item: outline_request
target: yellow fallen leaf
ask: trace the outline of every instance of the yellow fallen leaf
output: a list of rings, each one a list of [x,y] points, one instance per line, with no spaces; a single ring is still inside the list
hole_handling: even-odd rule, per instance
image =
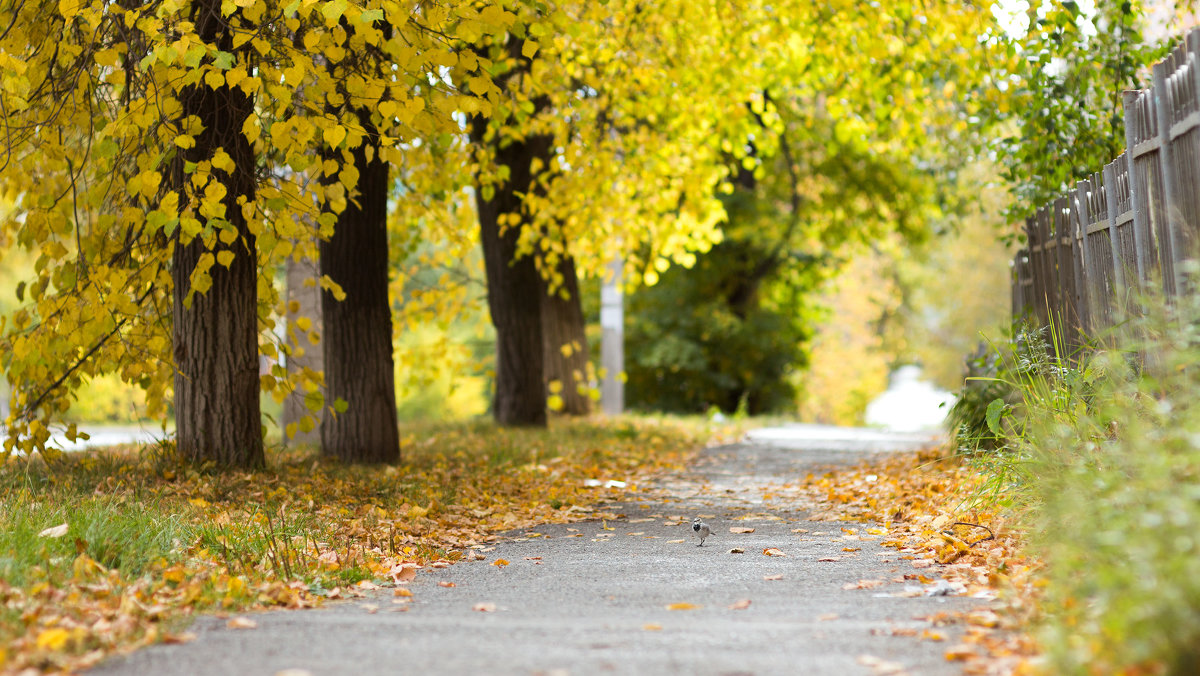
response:
[[[836,613],[825,613],[817,617],[817,620],[822,621],[830,621],[838,619],[839,615]]]
[[[959,661],[966,660],[972,657],[976,654],[972,648],[966,644],[958,644],[945,652],[944,657],[948,661]]]
[[[508,560],[503,559],[497,559],[490,564],[494,566],[499,566],[501,567],[510,565]]]
[[[700,608],[703,606],[685,602],[680,602],[667,605],[665,609],[674,611],[679,610],[691,610]]]
[[[666,541],[666,543],[671,544],[676,544],[683,543],[686,541],[683,539],[677,539],[675,540],[670,540]]]
[[[767,556],[772,556],[781,557],[786,555],[783,551],[777,548],[765,548],[762,553]]]
[[[661,624],[655,623],[648,623],[643,625],[642,629],[648,631],[661,631],[662,628]]]
[[[257,622],[251,619],[244,617],[234,617],[226,623],[227,628],[234,629],[255,629],[257,626]]]
[[[42,631],[38,636],[36,640],[36,645],[38,649],[55,651],[62,650],[70,637],[70,633],[65,629],[56,627]]]
[[[730,527],[729,530],[730,533],[738,534],[742,534],[751,533],[755,532],[755,527]]]
[[[456,586],[455,582],[443,581],[439,581],[438,584],[439,586],[447,588],[452,588]]]
[[[396,588],[393,592],[393,597],[412,597],[413,593],[409,589],[405,588]]]
[[[47,528],[38,533],[39,537],[52,538],[57,538],[65,536],[68,531],[68,524],[64,522],[58,526]]]

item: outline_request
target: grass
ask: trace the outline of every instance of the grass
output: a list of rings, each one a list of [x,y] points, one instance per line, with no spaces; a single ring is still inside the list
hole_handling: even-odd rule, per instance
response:
[[[1019,397],[994,406],[991,427],[1004,440],[997,451],[975,455],[992,476],[991,486],[1012,505],[1030,530],[1030,547],[1046,564],[1039,637],[1053,674],[1200,674],[1200,467],[1200,300],[1189,297],[1176,300],[1173,307],[1147,299],[1138,304],[1145,311],[1085,351],[1067,358],[1062,351],[1031,345],[1015,350],[998,376],[1010,384]]]
[[[397,569],[440,561],[450,563],[504,531],[540,523],[581,519],[595,502],[621,492],[584,487],[585,479],[623,479],[634,492],[642,478],[680,465],[719,430],[702,421],[627,417],[615,420],[555,421],[548,430],[502,429],[485,422],[402,426],[402,464],[386,467],[343,466],[323,459],[312,449],[269,449],[267,470],[219,472],[178,462],[169,444],[53,457],[45,469],[14,458],[0,468],[0,644],[0,669],[78,670],[114,651],[159,640],[174,633],[190,614],[203,610],[234,611],[266,606],[305,607],[356,583],[391,584]],[[64,535],[42,533],[66,523]]]

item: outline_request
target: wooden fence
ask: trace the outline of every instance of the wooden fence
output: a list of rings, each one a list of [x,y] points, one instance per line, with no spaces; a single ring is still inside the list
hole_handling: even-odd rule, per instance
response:
[[[1158,287],[1170,298],[1184,288],[1179,262],[1196,257],[1200,233],[1200,28],[1189,33],[1184,43],[1153,68],[1152,88],[1124,93],[1126,150],[1121,156],[1059,198],[1040,208],[1026,222],[1028,245],[1014,258],[1012,296],[1014,316],[1025,316],[1045,327],[1053,319],[1068,344],[1077,345],[1082,334],[1095,334],[1111,326],[1130,290]]]

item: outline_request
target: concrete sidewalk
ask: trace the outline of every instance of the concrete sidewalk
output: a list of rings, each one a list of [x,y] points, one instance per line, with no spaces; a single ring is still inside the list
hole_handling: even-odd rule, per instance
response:
[[[556,525],[511,535],[483,554],[487,559],[422,572],[410,585],[412,601],[397,604],[390,588],[318,610],[255,613],[256,629],[227,629],[225,619],[203,616],[192,627],[198,638],[183,645],[160,645],[100,665],[92,674],[424,674],[826,674],[839,676],[895,672],[872,669],[872,659],[895,663],[914,676],[960,673],[942,654],[958,637],[953,627],[939,628],[949,642],[924,641],[892,632],[927,628],[930,614],[977,607],[988,602],[956,596],[896,596],[916,583],[900,581],[913,567],[874,539],[847,539],[843,526],[862,535],[870,524],[805,521],[806,508],[794,500],[799,479],[825,467],[855,463],[890,446],[877,432],[783,427],[796,433],[758,432],[754,441],[707,450],[690,476],[670,478],[646,501],[599,504],[595,520],[570,526]],[[702,515],[715,531],[704,547],[697,547],[689,526],[695,515]],[[869,589],[843,589],[866,579],[884,583]],[[895,447],[910,448],[910,437],[894,438]],[[753,528],[753,533],[730,533],[730,527]],[[767,548],[777,548],[784,556],[764,556]],[[936,579],[937,566],[919,571]]]

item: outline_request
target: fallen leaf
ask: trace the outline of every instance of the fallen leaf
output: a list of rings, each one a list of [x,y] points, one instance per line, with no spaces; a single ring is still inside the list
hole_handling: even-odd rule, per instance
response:
[[[944,656],[947,661],[961,661],[966,660],[972,657],[976,654],[972,647],[966,644],[958,644],[945,652]]]
[[[890,662],[874,656],[868,655],[861,655],[856,660],[857,663],[870,668],[875,676],[901,676],[906,673],[902,664]]]
[[[648,623],[644,625],[643,624],[642,629],[648,631],[661,631],[662,629],[661,624],[655,623]]]
[[[844,552],[856,552],[861,551],[861,548],[855,547],[845,547],[841,550]]]
[[[817,620],[822,621],[831,621],[839,618],[839,615],[836,613],[825,613],[817,617]]]
[[[541,561],[543,557],[539,556],[532,556],[530,557],[525,557],[525,560],[537,561]]]
[[[492,565],[501,567],[510,565],[508,560],[503,559],[497,559],[490,564]]]
[[[683,539],[678,539],[676,540],[670,540],[666,541],[666,543],[671,544],[676,544],[683,543],[686,541]]]
[[[776,574],[772,575],[762,577],[766,581],[772,581],[783,580],[784,576],[781,574]]]
[[[44,630],[38,634],[36,641],[37,649],[56,651],[62,650],[69,638],[71,634],[65,629],[58,627]]]
[[[439,586],[447,588],[452,588],[457,586],[454,582],[444,581],[439,581],[438,584]]]
[[[52,538],[57,538],[65,536],[68,531],[68,524],[64,522],[58,526],[47,528],[38,533],[39,537]]]
[[[740,534],[744,534],[756,532],[754,527],[730,527],[729,530],[730,533]]]
[[[374,604],[363,604],[361,607],[369,614],[373,614],[377,613],[378,609],[378,605]]]
[[[473,607],[473,611],[486,612],[496,612],[496,607],[495,603],[489,602],[482,602],[476,603]]]
[[[731,548],[728,553],[733,554],[742,554],[746,551],[742,548]]]
[[[871,589],[885,584],[885,581],[881,579],[864,579],[854,583],[848,583],[842,586],[842,590]]]
[[[394,583],[400,584],[411,581],[416,577],[417,571],[421,566],[418,564],[405,562],[395,565],[389,570],[389,574]]]
[[[197,635],[192,632],[185,632],[178,634],[165,634],[162,641],[167,644],[182,644],[190,642],[196,639]]]
[[[765,548],[762,553],[767,556],[772,556],[781,557],[786,555],[783,551],[777,548]]]
[[[339,587],[335,587],[326,593],[326,598],[334,599],[342,597],[342,592]]]
[[[919,559],[911,562],[912,568],[920,569],[927,568],[933,565],[933,561],[928,559]]]
[[[736,610],[743,610],[749,608],[752,603],[750,599],[741,599],[729,606],[729,609]]]
[[[226,626],[231,629],[254,629],[258,626],[256,621],[248,618],[238,616],[227,621]]]
[[[409,589],[405,588],[396,588],[393,592],[393,597],[412,597],[413,593]]]
[[[478,552],[474,550],[469,550],[466,556],[465,560],[469,562],[474,561],[481,561],[487,559],[483,555]]]
[[[831,557],[822,557],[817,559],[818,562],[832,562],[841,561],[841,557],[833,556]]]
[[[376,590],[380,589],[380,587],[368,580],[361,580],[356,585],[359,589],[370,590]]]
[[[667,605],[665,609],[674,611],[679,610],[691,610],[701,608],[702,606],[689,603],[685,602],[680,602]]]

